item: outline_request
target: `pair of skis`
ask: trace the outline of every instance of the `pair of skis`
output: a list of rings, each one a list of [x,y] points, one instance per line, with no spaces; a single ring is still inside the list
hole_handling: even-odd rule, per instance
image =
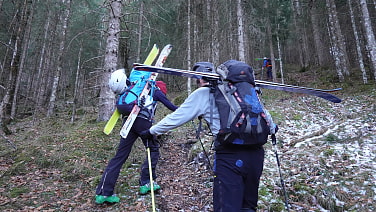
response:
[[[297,86],[291,85],[272,82],[267,81],[255,80],[256,86],[267,89],[279,90],[283,91],[299,93],[311,95],[316,96],[335,103],[340,103],[342,100],[330,93],[341,90],[341,88],[331,89],[319,89]],[[215,80],[219,80],[220,76],[215,73],[208,73],[198,72],[187,70],[159,67],[135,63],[134,70],[145,71],[181,76],[199,79],[203,77],[210,78]]]
[[[125,138],[129,132],[141,108],[137,105],[135,105],[132,110],[129,116],[123,126],[120,133],[123,138]],[[119,111],[116,108],[115,110],[108,122],[106,124],[103,131],[106,135],[109,135],[112,131],[117,122],[121,115]],[[159,56],[155,66],[157,67],[159,66],[163,66],[173,46],[169,44],[164,47],[161,52]],[[151,65],[159,53],[159,49],[155,43],[152,49],[146,59],[144,63],[147,65]],[[145,96],[145,97],[149,94],[150,88],[150,82],[155,80],[158,74],[157,73],[153,73],[149,78],[141,94],[140,93],[140,97]]]
[[[139,113],[141,108],[137,105],[135,105],[132,110],[124,124],[120,132],[120,135],[124,138],[126,138],[131,128]],[[155,65],[155,67],[162,67],[164,64],[166,60],[172,49],[172,45],[168,44],[170,45],[167,45],[163,48]],[[142,92],[139,97],[140,98],[144,97],[147,98],[149,94],[151,87],[151,82],[156,80],[157,75],[159,74],[157,72],[153,72],[149,78]]]

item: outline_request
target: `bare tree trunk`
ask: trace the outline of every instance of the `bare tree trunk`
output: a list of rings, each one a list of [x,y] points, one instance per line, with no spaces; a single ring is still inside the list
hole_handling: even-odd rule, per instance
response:
[[[245,53],[244,29],[244,23],[243,16],[244,18],[243,10],[241,2],[243,1],[239,0],[237,2],[237,19],[238,25],[237,29],[238,33],[238,48],[239,60],[245,62],[246,62]]]
[[[63,60],[63,56],[65,52],[66,32],[67,34],[68,21],[70,17],[70,14],[71,0],[62,0],[62,4],[63,4],[65,8],[60,15],[60,22],[62,25],[60,30],[59,28],[60,37],[60,41],[59,48],[57,56],[57,61],[58,61],[56,69],[54,73],[53,85],[52,85],[50,98],[49,101],[49,105],[47,113],[47,117],[49,117],[53,114],[56,100],[57,96],[58,85],[60,81],[60,77],[62,72]]]
[[[267,40],[269,41],[270,59],[272,63],[272,71],[273,81],[276,81],[276,69],[275,58],[273,44],[272,34],[271,27],[270,17],[268,16],[265,17],[266,21],[265,20],[267,27],[266,25],[267,33]],[[265,3],[264,7],[265,11],[267,11],[269,10],[269,6],[267,1],[265,1]]]
[[[108,36],[107,35],[105,58],[104,65],[104,69],[102,74],[102,78],[100,91],[99,104],[98,121],[105,121],[109,119],[113,110],[113,108],[115,97],[113,93],[108,86],[108,81],[112,72],[116,70],[118,58],[119,45],[120,27],[120,18],[122,10],[122,5],[121,0],[112,0],[109,6],[109,23],[107,32]]]
[[[207,38],[207,42],[208,46],[207,48],[206,57],[203,59],[206,61],[210,61],[212,62],[213,51],[212,38],[213,33],[213,29],[214,28],[210,27],[210,29],[207,34],[206,32]],[[212,7],[211,0],[205,0],[206,8],[206,12],[205,10],[206,16],[206,26],[213,26],[212,25],[213,21],[213,15],[212,17],[213,12]]]
[[[326,4],[328,9],[329,9],[328,13],[329,19],[329,28],[331,36],[332,44],[332,54],[334,58],[337,72],[340,81],[344,81],[344,74],[349,76],[349,62],[347,54],[346,49],[345,41],[340,27],[339,22],[337,15],[336,6],[333,0],[326,0]]]
[[[27,57],[27,50],[29,49],[29,45],[31,29],[31,22],[33,18],[33,16],[35,1],[34,1],[30,3],[30,9],[28,9],[28,11],[26,15],[27,16],[27,20],[24,38],[23,39],[22,51],[20,64],[19,68],[19,72],[16,83],[15,94],[15,98],[13,98],[13,100],[11,112],[11,117],[16,117],[17,101],[18,92],[20,88],[21,76],[24,70],[25,62],[25,61]]]
[[[312,0],[309,2],[310,6],[310,11],[311,15],[310,16],[312,24],[313,35],[314,43],[317,59],[317,61],[318,65],[322,66],[325,65],[325,60],[324,45],[322,41],[322,36],[321,36],[319,23],[318,16],[319,15],[317,11],[317,0]]]
[[[139,15],[138,28],[139,26],[138,35],[138,43],[137,56],[136,61],[139,62],[140,62],[141,49],[142,39],[142,32],[143,18],[144,6],[144,2],[141,0],[140,3]]]
[[[301,14],[300,15],[301,10],[300,8],[300,4],[299,0],[291,0],[293,11],[293,19],[297,36],[298,38],[297,46],[296,50],[298,51],[300,66],[302,67],[306,67],[307,65],[307,63],[304,51],[304,43],[302,37],[303,39],[303,34],[300,22]]]
[[[190,46],[191,40],[191,5],[191,1],[189,0],[186,2],[188,3],[187,10],[187,66],[188,70],[191,69],[191,44]],[[188,77],[187,82],[187,90],[189,96],[191,92],[191,78]]]
[[[15,97],[16,99],[15,93],[17,81],[19,73],[20,60],[22,52],[22,43],[27,23],[28,16],[30,12],[30,5],[32,4],[32,0],[25,0],[22,2],[18,2],[18,11],[16,15],[16,27],[12,37],[13,47],[13,52],[12,57],[10,63],[10,73],[7,82],[5,93],[2,100],[0,104],[0,112],[1,124],[3,132],[7,135],[12,133],[7,126],[11,121],[14,117],[11,116],[12,103]]]
[[[72,110],[71,123],[73,123],[75,119],[76,111],[77,106],[78,102],[77,98],[79,86],[80,75],[81,63],[80,65],[81,61],[82,45],[82,43],[80,43],[80,48],[78,54],[78,58],[76,74],[74,90],[73,101],[73,106]]]
[[[40,55],[38,63],[37,72],[36,76],[33,81],[32,79],[31,85],[31,89],[30,89],[33,93],[32,97],[35,101],[33,118],[34,120],[38,117],[36,117],[39,113],[38,111],[41,107],[43,101],[42,96],[45,93],[43,85],[42,87],[43,78],[45,77],[43,73],[43,68],[46,68],[45,64],[47,59],[47,57],[45,57],[47,50],[47,46],[49,41],[48,37],[50,29],[51,13],[52,9],[48,9],[48,12],[46,22],[44,28],[44,34],[42,43],[42,47],[40,51]],[[48,5],[48,0],[47,3]]]
[[[283,66],[282,53],[280,43],[279,35],[277,35],[277,39],[278,53],[280,67],[281,79],[282,84],[284,84]],[[278,28],[279,30],[279,25]]]
[[[364,25],[366,33],[367,43],[367,49],[369,50],[370,58],[370,59],[372,63],[374,76],[375,82],[376,80],[376,44],[375,37],[373,32],[372,25],[370,17],[367,6],[367,4],[366,0],[359,0],[361,6],[362,14],[362,18]]]
[[[212,2],[213,19],[212,28],[213,31],[212,36],[212,61],[215,66],[219,65],[220,61],[219,54],[219,39],[220,35],[219,28],[219,6],[218,1],[214,0]]]
[[[361,69],[363,82],[365,85],[367,82],[367,76],[363,60],[363,55],[361,49],[361,45],[359,41],[358,31],[357,30],[355,21],[354,14],[351,3],[351,0],[348,0],[348,3],[350,12],[350,16],[353,30],[355,39],[357,52],[359,65],[360,69]]]

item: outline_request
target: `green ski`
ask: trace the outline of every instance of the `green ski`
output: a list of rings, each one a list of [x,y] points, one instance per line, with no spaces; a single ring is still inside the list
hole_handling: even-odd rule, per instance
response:
[[[106,135],[109,135],[112,131],[121,115],[119,111],[116,108],[115,110],[110,118],[106,124],[103,131]],[[159,49],[155,43],[152,49],[146,59],[144,63],[144,64],[151,65],[159,53]]]

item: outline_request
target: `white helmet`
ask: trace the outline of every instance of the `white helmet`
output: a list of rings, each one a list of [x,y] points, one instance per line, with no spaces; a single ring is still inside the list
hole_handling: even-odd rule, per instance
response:
[[[127,85],[126,80],[127,82],[127,77],[125,73],[125,69],[119,69],[115,71],[110,75],[109,83],[108,83],[111,90],[116,94],[122,94],[127,89]]]

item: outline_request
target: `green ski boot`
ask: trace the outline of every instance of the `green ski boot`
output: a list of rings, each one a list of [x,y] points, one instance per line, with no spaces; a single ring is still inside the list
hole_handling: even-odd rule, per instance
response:
[[[96,198],[95,202],[98,204],[102,204],[106,202],[109,203],[118,203],[120,200],[120,198],[115,195],[110,196],[96,195],[95,200]]]
[[[140,194],[145,194],[149,192],[150,190],[151,192],[151,188],[150,183],[148,183],[142,186],[140,186]],[[156,191],[160,189],[161,188],[155,181],[153,184],[153,190]]]

